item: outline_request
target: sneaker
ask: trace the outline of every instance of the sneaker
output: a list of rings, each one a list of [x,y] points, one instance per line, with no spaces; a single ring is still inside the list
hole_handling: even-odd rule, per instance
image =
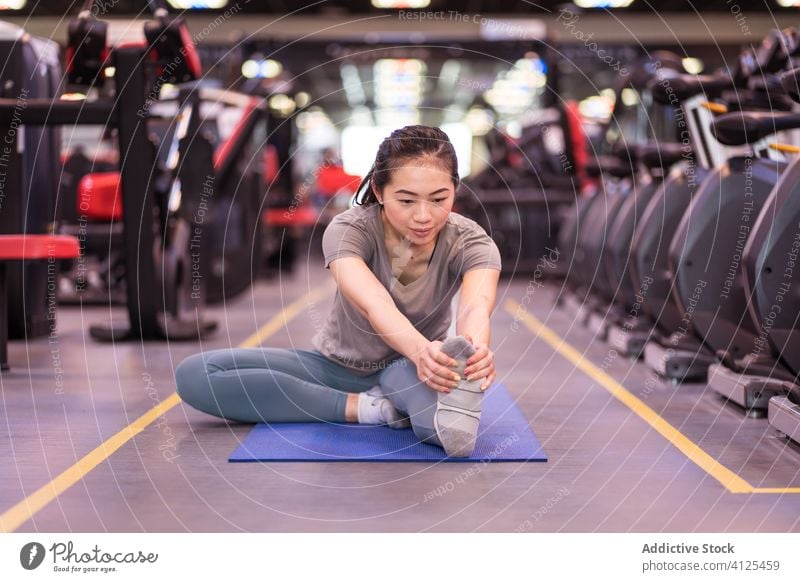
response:
[[[448,393],[437,392],[437,408],[434,415],[434,429],[447,455],[453,457],[467,457],[473,453],[476,442],[484,393],[480,388],[481,380],[470,381],[462,380],[459,385]],[[461,336],[447,338],[442,346],[442,351],[462,363],[475,352],[470,342]],[[456,372],[463,375],[463,364]]]
[[[385,424],[394,429],[403,429],[412,427],[409,417],[400,412],[382,392],[380,385],[375,385],[365,393],[373,398],[369,406],[378,408],[377,414],[378,420],[377,424]],[[369,414],[370,417],[375,418],[375,415]]]

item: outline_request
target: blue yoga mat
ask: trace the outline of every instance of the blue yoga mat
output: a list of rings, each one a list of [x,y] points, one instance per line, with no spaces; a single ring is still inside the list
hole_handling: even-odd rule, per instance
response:
[[[503,385],[495,384],[485,394],[476,448],[471,457],[459,458],[448,458],[441,447],[420,442],[412,429],[395,430],[385,426],[321,423],[285,423],[257,424],[228,460],[232,462],[268,461],[273,462],[296,461],[333,462],[428,462],[435,461],[458,462],[545,462],[547,457],[523,414]]]

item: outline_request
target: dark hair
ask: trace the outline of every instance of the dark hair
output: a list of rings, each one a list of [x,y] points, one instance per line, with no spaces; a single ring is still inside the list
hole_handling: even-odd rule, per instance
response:
[[[422,157],[429,157],[434,159],[449,171],[456,190],[459,184],[458,165],[455,150],[446,133],[439,128],[421,125],[412,125],[395,130],[379,146],[374,164],[357,189],[354,202],[357,205],[370,205],[378,202],[371,185],[380,191],[390,180],[392,171],[404,162]]]

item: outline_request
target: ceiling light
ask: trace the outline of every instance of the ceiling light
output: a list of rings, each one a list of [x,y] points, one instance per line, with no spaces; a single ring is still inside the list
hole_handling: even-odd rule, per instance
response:
[[[702,72],[704,67],[703,63],[700,59],[687,57],[682,59],[682,64],[684,68],[688,73],[693,74],[698,74]]]
[[[634,0],[574,0],[575,5],[581,8],[624,8],[630,5]]]
[[[178,9],[218,9],[227,6],[229,0],[167,0],[169,5],[173,8]]]
[[[375,8],[388,9],[405,9],[410,8],[415,9],[424,8],[430,5],[430,0],[372,0],[372,4]]]

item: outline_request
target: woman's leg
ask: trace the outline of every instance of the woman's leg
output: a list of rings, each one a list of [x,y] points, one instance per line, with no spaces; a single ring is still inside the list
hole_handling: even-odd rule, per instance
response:
[[[385,368],[380,377],[381,389],[397,409],[408,413],[414,431],[420,440],[442,446],[449,456],[462,457],[468,456],[473,452],[476,442],[482,406],[483,392],[480,388],[481,381],[462,379],[457,386],[447,393],[434,391],[418,379],[416,366],[405,357]],[[461,376],[466,366],[466,360],[476,351],[471,343],[461,335],[446,338],[442,345],[442,352],[455,359],[458,364],[456,370]]]
[[[437,392],[427,386],[417,378],[416,366],[406,358],[401,358],[393,362],[382,371],[380,375],[381,390],[397,409],[408,414],[415,434],[421,441],[443,446],[438,437],[434,425],[434,416],[437,409]]]
[[[186,359],[175,369],[177,390],[183,400],[198,410],[230,420],[242,422],[307,422],[311,421],[344,422],[347,392],[364,392],[377,383],[377,374],[361,378],[316,351],[276,348],[253,349],[245,348],[232,348],[199,353]]]

